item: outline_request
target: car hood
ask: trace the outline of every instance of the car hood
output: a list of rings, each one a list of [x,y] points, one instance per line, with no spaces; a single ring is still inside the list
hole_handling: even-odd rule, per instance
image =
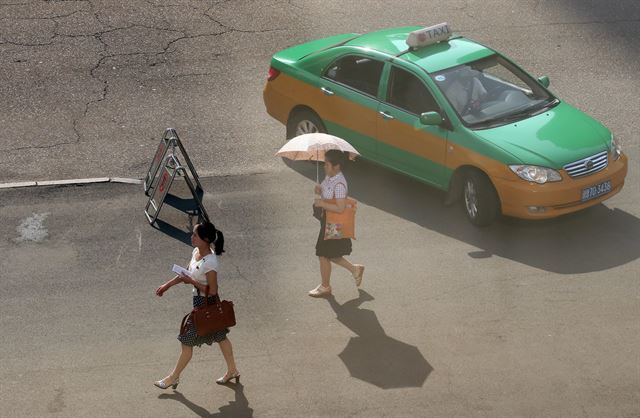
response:
[[[611,136],[610,131],[600,123],[577,109],[563,102],[561,102],[550,110],[517,122],[489,129],[473,131],[480,139],[490,142],[511,154],[522,164],[538,165],[558,169],[569,163],[592,155],[602,151],[608,149]]]

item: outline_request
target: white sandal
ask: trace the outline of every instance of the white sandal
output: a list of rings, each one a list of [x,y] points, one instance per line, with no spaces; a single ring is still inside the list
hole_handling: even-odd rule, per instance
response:
[[[179,383],[179,378],[176,379],[173,383],[169,384],[165,383],[166,378],[158,381],[154,381],[154,385],[159,388],[165,390],[171,387],[174,389],[176,389]]]
[[[365,266],[363,265],[356,265],[358,264],[354,265],[356,271],[352,275],[355,280],[356,286],[360,287],[362,281],[365,268]]]
[[[239,382],[240,376],[240,372],[236,372],[232,374],[226,374],[222,377],[216,380],[216,384],[222,385],[227,384],[230,380],[235,379],[236,384],[240,383]]]
[[[312,297],[321,297],[331,295],[331,287],[325,287],[321,285],[318,285],[317,287],[312,290],[308,292],[308,295]]]

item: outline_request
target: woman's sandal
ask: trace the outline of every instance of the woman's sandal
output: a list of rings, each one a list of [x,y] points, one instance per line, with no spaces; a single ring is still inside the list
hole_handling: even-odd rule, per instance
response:
[[[326,296],[331,295],[331,287],[325,287],[321,285],[318,285],[317,287],[312,290],[308,292],[308,295],[312,297],[322,297]]]
[[[164,379],[157,381],[154,382],[154,385],[159,388],[165,390],[171,387],[174,389],[176,389],[179,383],[179,378],[175,379],[174,383],[168,384],[164,381],[168,378],[164,378]]]
[[[365,268],[365,266],[363,265],[354,265],[355,269],[355,273],[351,274],[355,280],[356,286],[359,287],[361,285]]]
[[[216,384],[222,385],[227,384],[230,380],[235,379],[235,384],[239,383],[239,380],[240,376],[239,372],[226,376],[228,375],[226,375],[216,380]]]

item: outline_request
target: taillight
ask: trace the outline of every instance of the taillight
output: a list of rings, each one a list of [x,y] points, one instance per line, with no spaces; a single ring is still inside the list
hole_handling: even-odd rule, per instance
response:
[[[270,66],[268,73],[267,79],[268,81],[272,81],[277,78],[280,74],[280,71],[271,67]]]

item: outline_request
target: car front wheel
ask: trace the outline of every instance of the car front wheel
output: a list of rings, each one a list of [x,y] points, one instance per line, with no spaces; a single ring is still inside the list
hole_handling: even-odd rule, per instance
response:
[[[468,218],[475,226],[486,226],[491,224],[498,216],[500,212],[500,202],[496,191],[489,179],[483,174],[475,171],[471,171],[464,177],[463,190],[463,205]]]
[[[308,110],[302,110],[294,113],[290,118],[287,124],[287,139],[289,139],[304,134],[320,132],[321,133],[327,133],[326,129],[322,121],[317,114]]]

